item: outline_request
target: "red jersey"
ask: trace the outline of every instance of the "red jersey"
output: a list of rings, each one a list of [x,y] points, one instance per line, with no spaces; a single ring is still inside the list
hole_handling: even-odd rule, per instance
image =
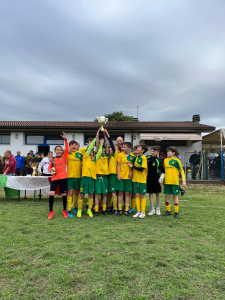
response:
[[[52,176],[52,181],[62,179],[68,178],[66,170],[67,161],[67,157],[69,149],[68,141],[66,139],[65,141],[65,147],[64,154],[60,157],[55,157],[54,160],[54,165],[56,172],[57,173]],[[48,171],[51,172],[52,167],[52,163],[50,163],[48,167]]]
[[[16,166],[16,160],[14,156],[13,155],[9,158],[6,158],[3,170],[3,174],[8,167],[9,169],[7,173],[8,174],[15,174]]]

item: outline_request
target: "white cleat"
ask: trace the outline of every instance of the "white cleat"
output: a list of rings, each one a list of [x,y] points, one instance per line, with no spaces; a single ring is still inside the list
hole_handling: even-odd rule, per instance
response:
[[[156,215],[159,215],[157,216],[161,215],[160,208],[156,208]]]
[[[135,218],[140,217],[138,216],[142,213],[140,212],[138,212],[134,215],[132,216]]]
[[[151,209],[151,211],[147,214],[150,216],[154,215],[156,213],[155,209]]]
[[[140,213],[139,218],[141,218],[141,219],[145,218],[145,213],[141,212],[143,213]]]

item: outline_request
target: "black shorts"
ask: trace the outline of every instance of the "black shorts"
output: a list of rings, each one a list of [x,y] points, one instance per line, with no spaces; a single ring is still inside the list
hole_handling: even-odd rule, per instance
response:
[[[66,178],[64,179],[55,180],[51,181],[50,191],[56,191],[56,190],[59,184],[60,188],[60,193],[67,193],[67,178]]]
[[[161,186],[158,182],[158,179],[149,179],[147,182],[147,193],[153,194],[157,193],[161,193]]]
[[[16,168],[15,175],[18,176],[23,175],[23,172],[24,168]]]
[[[53,175],[49,174],[42,173],[42,176],[53,177],[51,176]]]

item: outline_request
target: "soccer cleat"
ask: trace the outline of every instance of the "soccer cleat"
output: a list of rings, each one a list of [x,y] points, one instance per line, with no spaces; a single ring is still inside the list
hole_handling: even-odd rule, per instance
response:
[[[130,215],[129,211],[126,211],[124,212],[125,216],[130,216]]]
[[[150,216],[154,215],[156,212],[154,208],[152,209],[151,210],[148,214]]]
[[[88,209],[87,214],[90,216],[88,217],[93,217],[93,215],[92,211]]]
[[[141,212],[139,215],[139,218],[143,219],[144,217],[145,219],[145,213]]]
[[[140,212],[138,212],[134,215],[132,216],[135,218],[140,217],[138,216],[142,213]]]
[[[110,208],[107,208],[107,212],[112,212],[113,208],[112,207],[108,207]]]
[[[123,211],[122,210],[118,210],[117,213],[118,217],[119,216],[123,215]]]
[[[130,214],[135,212],[136,211],[132,208],[130,208],[129,213]]]
[[[104,215],[108,215],[107,211],[102,211],[103,216]]]
[[[179,213],[175,212],[174,214],[174,218],[179,218]]]
[[[100,212],[95,212],[94,215],[95,217],[99,216]]]
[[[78,208],[77,217],[79,217],[79,219],[82,215],[82,210],[79,210]]]
[[[156,208],[156,215],[159,215],[157,216],[161,215],[160,208]]]
[[[54,212],[52,211],[49,212],[48,220],[52,219],[54,214]]]
[[[68,216],[68,217],[72,218],[73,216],[72,212],[70,211],[67,212]]]
[[[117,215],[118,214],[117,210],[113,210],[112,215]]]
[[[166,211],[163,215],[163,216],[167,216],[171,215],[171,212],[170,211]]]
[[[68,218],[68,215],[66,210],[63,210],[62,212],[64,217],[67,218]]]
[[[76,216],[77,214],[77,212],[75,208],[71,207],[71,209]]]
[[[181,196],[184,196],[185,192],[185,190],[181,190]]]

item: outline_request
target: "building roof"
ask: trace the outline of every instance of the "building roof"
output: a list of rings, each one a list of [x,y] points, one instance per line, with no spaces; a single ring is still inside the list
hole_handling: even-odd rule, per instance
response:
[[[201,124],[195,124],[191,121],[174,121],[176,122],[168,121],[160,121],[154,122],[148,121],[144,122],[138,121],[123,121],[121,122],[108,122],[104,127],[116,130],[152,130],[156,129],[157,130],[170,130],[168,129],[175,130],[195,130],[203,132],[209,132],[215,130],[215,127],[207,125]],[[43,128],[50,129],[55,129],[59,128],[66,129],[95,129],[99,128],[99,123],[97,122],[63,121],[0,121],[0,129],[39,129]]]

